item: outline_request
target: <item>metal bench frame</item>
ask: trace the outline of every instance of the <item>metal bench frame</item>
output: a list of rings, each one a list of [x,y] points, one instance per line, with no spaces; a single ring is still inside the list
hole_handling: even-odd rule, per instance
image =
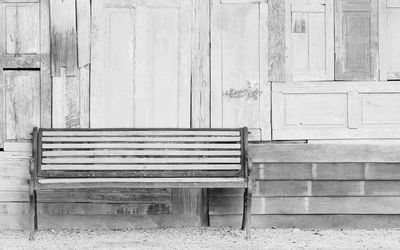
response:
[[[132,129],[53,129],[33,128],[33,145],[32,149],[33,159],[30,165],[30,170],[31,178],[29,182],[30,211],[30,239],[32,240],[38,227],[37,198],[37,192],[41,190],[91,188],[95,189],[104,188],[176,188],[245,188],[244,194],[242,230],[246,229],[246,238],[251,238],[251,202],[253,185],[254,179],[251,177],[252,163],[248,153],[249,149],[248,144],[248,129],[246,127],[238,129],[147,129],[138,128]],[[97,178],[96,182],[76,183],[58,183],[54,180],[65,177],[61,174],[46,175],[41,169],[42,164],[43,146],[42,140],[43,136],[43,131],[84,131],[88,132],[95,131],[162,131],[201,131],[207,133],[207,131],[213,132],[218,131],[240,131],[240,161],[241,169],[238,173],[237,178],[241,178],[242,181],[235,183],[220,181],[216,181],[217,179],[222,180],[226,180],[227,175],[218,176],[218,171],[212,171],[210,177],[195,177],[188,175],[177,176],[175,171],[173,177],[157,176],[161,180],[169,179],[169,182],[158,182],[156,177],[151,179],[156,181],[149,183],[140,181],[146,179],[148,173],[154,173],[157,171],[147,170],[141,170],[137,172],[143,172],[145,177],[137,176],[130,176],[129,171],[127,176],[123,178],[119,177],[118,180],[130,179],[138,182],[123,182],[119,183],[106,181],[113,179],[108,177]],[[87,176],[78,176],[76,177],[94,180],[97,177]],[[50,180],[50,183],[45,183],[46,180]],[[185,182],[174,181],[178,179]],[[104,172],[112,172],[112,170],[108,170]],[[167,173],[170,170],[162,170]]]

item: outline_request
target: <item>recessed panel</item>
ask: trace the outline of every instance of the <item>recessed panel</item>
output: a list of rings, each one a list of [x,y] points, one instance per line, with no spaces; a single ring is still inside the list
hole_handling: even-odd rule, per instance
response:
[[[6,140],[13,140],[30,139],[31,137],[32,127],[40,127],[40,71],[4,71],[6,91],[5,92],[6,120]]]
[[[40,50],[39,46],[40,36],[39,28],[40,30],[39,19],[39,4],[16,4],[14,5],[6,5],[5,9],[5,13],[6,51],[7,54],[38,54]]]
[[[345,125],[347,122],[347,94],[285,94],[285,125],[290,126],[324,125]]]
[[[386,94],[362,94],[362,120],[363,124],[400,124],[400,93],[390,93]]]

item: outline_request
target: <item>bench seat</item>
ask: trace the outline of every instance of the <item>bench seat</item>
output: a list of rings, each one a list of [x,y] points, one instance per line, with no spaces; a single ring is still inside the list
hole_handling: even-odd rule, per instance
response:
[[[246,235],[250,238],[250,219],[252,188],[251,167],[251,160],[248,156],[248,128],[230,129],[150,129],[144,128],[126,129],[53,129],[35,128],[33,132],[33,159],[31,166],[30,194],[31,240],[38,227],[37,206],[37,192],[45,190],[62,190],[91,189],[104,191],[108,189],[131,189],[133,193],[135,188],[244,188],[243,218],[242,229],[246,229]]]

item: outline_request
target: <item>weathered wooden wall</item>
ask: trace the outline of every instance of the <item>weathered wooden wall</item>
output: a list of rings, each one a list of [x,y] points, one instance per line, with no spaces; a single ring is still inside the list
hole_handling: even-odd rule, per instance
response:
[[[250,151],[255,161],[260,163],[255,166],[254,174],[256,179],[255,192],[253,198],[252,220],[254,227],[264,228],[269,227],[332,228],[372,228],[376,227],[387,228],[400,227],[400,164],[400,151],[393,145],[333,145],[287,144],[270,144],[268,145],[251,145]],[[241,219],[243,190],[234,190],[215,189],[210,191],[210,217],[211,225],[218,226],[239,226]]]

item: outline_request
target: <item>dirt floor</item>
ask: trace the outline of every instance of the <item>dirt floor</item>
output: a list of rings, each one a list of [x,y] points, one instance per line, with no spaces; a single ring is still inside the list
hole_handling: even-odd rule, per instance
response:
[[[0,249],[126,249],[244,249],[400,249],[400,229],[374,230],[324,230],[320,231],[314,230],[304,231],[296,229],[252,229],[253,236],[251,240],[245,240],[245,233],[235,228],[162,228],[164,229],[126,230],[90,230],[38,231],[35,241],[28,241],[28,231],[0,231]]]

